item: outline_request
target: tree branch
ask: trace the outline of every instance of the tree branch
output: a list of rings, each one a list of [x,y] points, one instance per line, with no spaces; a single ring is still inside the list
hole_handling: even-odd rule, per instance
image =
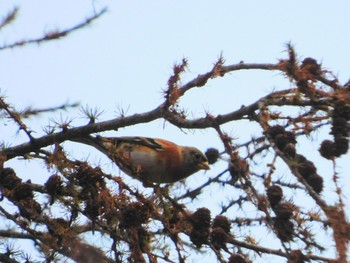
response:
[[[89,17],[80,23],[70,28],[63,30],[57,30],[49,32],[45,34],[41,37],[32,39],[28,39],[20,40],[16,42],[9,44],[5,44],[1,46],[0,45],[0,50],[11,49],[18,47],[22,47],[26,45],[35,44],[41,44],[41,43],[59,39],[68,35],[71,33],[83,28],[90,24],[95,20],[102,16],[107,10],[105,7],[104,9],[103,9],[97,13]]]

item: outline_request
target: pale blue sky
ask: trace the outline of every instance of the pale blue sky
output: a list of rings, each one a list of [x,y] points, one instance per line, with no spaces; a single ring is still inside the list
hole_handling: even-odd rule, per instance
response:
[[[271,63],[287,56],[284,52],[286,43],[290,41],[295,47],[300,58],[312,57],[323,63],[325,67],[336,74],[344,84],[350,76],[349,61],[350,31],[349,1],[343,0],[330,2],[326,1],[197,1],[37,1],[24,1],[0,2],[0,14],[4,15],[15,2],[21,8],[17,22],[0,32],[0,44],[24,38],[36,37],[59,28],[64,29],[78,23],[97,10],[106,6],[110,9],[104,16],[87,28],[83,29],[60,41],[0,52],[0,90],[8,96],[7,101],[20,109],[30,106],[37,107],[48,107],[66,102],[77,102],[104,110],[103,120],[116,116],[118,106],[128,109],[127,113],[144,112],[152,109],[162,102],[162,91],[165,87],[173,64],[185,57],[189,60],[189,72],[185,74],[183,82],[209,70],[222,52],[228,65],[241,61]],[[206,87],[189,91],[179,104],[199,118],[207,110],[214,114],[223,113],[236,109],[242,104],[249,104],[273,89],[284,89],[289,87],[289,83],[276,73],[248,71],[231,73],[222,79],[211,80]],[[193,144],[204,151],[207,147],[220,145],[216,134],[212,131],[185,133],[161,121],[145,125],[140,125],[121,130],[114,135],[142,135],[167,138],[181,144]],[[231,124],[225,126],[226,131],[245,141],[258,129],[246,123],[240,126]],[[48,114],[28,121],[40,136],[42,128],[49,123]],[[74,117],[76,126],[84,122],[77,111],[55,113],[55,119]],[[14,144],[26,137],[14,137],[8,128],[5,137]],[[317,146],[310,145],[310,151],[317,151]],[[331,164],[323,161],[327,172]],[[348,155],[342,158],[344,162],[350,159]],[[315,160],[321,160],[315,153]]]
[[[38,36],[42,33],[58,28],[64,28],[78,22],[92,12],[93,7],[98,9],[108,3],[109,12],[98,21],[88,28],[80,31],[62,41],[57,41],[47,44],[2,52],[0,70],[4,72],[0,86],[18,106],[24,105],[47,106],[67,100],[81,102],[113,111],[117,103],[131,105],[131,111],[146,110],[155,106],[161,101],[160,90],[165,87],[173,63],[179,61],[184,57],[189,59],[190,70],[193,76],[208,70],[222,51],[228,63],[236,63],[242,60],[246,62],[275,62],[277,58],[283,57],[284,44],[291,40],[300,56],[311,56],[321,61],[331,70],[340,74],[340,79],[345,82],[349,75],[348,62],[350,58],[348,47],[350,40],[348,29],[350,18],[347,13],[350,8],[350,1],[338,1],[333,4],[317,1],[247,1],[237,4],[232,1],[138,1],[73,1],[33,1],[19,4],[22,8],[17,23],[7,28],[1,35],[1,42],[28,36]],[[273,86],[273,78],[270,83],[258,82],[250,74],[244,85],[249,88],[263,91]],[[210,86],[202,91],[196,91],[196,96],[200,96],[203,105],[215,103],[212,96],[206,96],[205,92],[216,89],[216,81],[212,81]],[[242,79],[237,72],[230,78],[239,83]],[[237,92],[242,92],[239,86],[234,85]],[[7,10],[1,2],[0,10]],[[143,102],[145,97],[149,99],[147,104]],[[17,96],[20,89],[22,97]]]
[[[236,63],[242,60],[246,62],[276,62],[277,58],[285,57],[285,43],[292,41],[300,57],[311,56],[322,62],[330,70],[339,75],[340,81],[345,82],[349,76],[348,62],[350,58],[348,48],[350,41],[349,26],[350,18],[347,14],[350,6],[349,1],[338,1],[334,5],[317,1],[246,1],[238,4],[233,1],[127,1],[35,1],[27,2],[17,1],[21,9],[18,21],[2,32],[0,43],[26,37],[34,37],[59,28],[65,28],[79,22],[90,13],[107,5],[110,11],[88,28],[82,30],[61,41],[56,41],[46,44],[1,52],[0,69],[3,75],[0,81],[0,87],[9,97],[9,101],[20,108],[29,106],[42,107],[60,104],[68,100],[92,107],[99,107],[105,111],[104,119],[114,115],[118,105],[130,113],[148,111],[162,102],[161,90],[165,88],[173,63],[178,62],[185,56],[189,61],[189,73],[183,76],[185,81],[211,69],[213,63],[222,52],[228,64]],[[236,72],[224,78],[210,81],[207,87],[192,91],[181,101],[184,108],[188,108],[195,116],[202,116],[204,111],[208,110],[215,114],[229,111],[241,104],[248,104],[274,88],[288,88],[288,83],[275,73],[257,72]],[[7,10],[8,5],[1,1],[0,10]],[[158,131],[164,136],[169,136],[169,132]],[[147,135],[154,136],[154,130]]]

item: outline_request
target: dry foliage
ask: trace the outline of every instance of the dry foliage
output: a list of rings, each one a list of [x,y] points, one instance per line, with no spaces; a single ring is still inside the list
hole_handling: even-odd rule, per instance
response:
[[[22,253],[21,245],[16,246],[18,240],[30,240],[43,256],[42,262],[53,262],[69,258],[77,262],[186,262],[187,257],[199,250],[215,256],[219,262],[251,262],[258,257],[281,257],[290,262],[346,262],[348,257],[348,247],[350,227],[337,172],[334,167],[333,179],[338,200],[333,203],[327,200],[324,178],[319,175],[316,164],[296,150],[300,138],[312,135],[321,127],[330,126],[333,139],[320,142],[319,154],[336,165],[337,159],[348,152],[349,141],[350,99],[350,87],[341,83],[312,57],[299,62],[292,46],[287,45],[288,57],[273,64],[252,64],[242,63],[227,66],[221,56],[211,70],[181,85],[181,75],[185,73],[188,66],[186,59],[174,66],[172,75],[164,92],[164,102],[150,111],[96,123],[97,114],[87,113],[90,121],[86,126],[73,127],[68,123],[62,123],[48,130],[46,136],[34,137],[31,128],[26,125],[25,117],[45,111],[47,115],[57,109],[18,111],[7,103],[5,98],[0,98],[1,118],[10,118],[28,138],[26,143],[9,146],[4,141],[0,153],[0,179],[1,201],[7,201],[12,204],[12,209],[0,203],[1,228],[0,235],[2,242],[0,262],[31,262],[30,255]],[[206,154],[210,164],[227,161],[227,169],[195,188],[186,187],[185,192],[180,196],[168,191],[167,185],[154,186],[152,194],[125,182],[125,178],[109,174],[84,160],[77,160],[67,155],[61,143],[86,135],[150,122],[157,119],[162,119],[182,129],[214,129],[223,143],[207,150]],[[231,112],[214,116],[210,114],[197,119],[190,119],[177,103],[190,89],[203,87],[211,79],[225,77],[227,73],[241,70],[257,70],[274,71],[284,75],[290,82],[290,88],[269,93],[249,105],[234,107]],[[23,180],[16,174],[16,167],[10,167],[7,162],[15,158],[28,162],[43,161],[48,169],[47,182],[42,185]],[[223,200],[220,214],[214,215],[204,204],[193,212],[185,206],[189,200],[205,198],[206,191],[214,185],[220,185],[222,192],[234,192],[229,200]],[[240,142],[239,138],[233,139],[224,131],[223,124],[248,120],[261,127],[261,134],[247,142]],[[57,39],[83,27],[102,15],[103,11],[70,29],[49,33],[38,39],[21,40],[0,47],[5,49]],[[280,247],[261,244],[254,237],[254,232],[267,231],[272,239],[279,239]],[[302,193],[315,204],[314,210],[296,203],[291,196],[285,196],[286,190],[295,194]],[[17,8],[0,21],[0,29],[16,20]],[[87,242],[89,235],[100,235],[110,247]],[[290,176],[280,178],[277,161],[283,161],[290,171]],[[336,253],[331,257],[321,238],[330,233],[328,243],[335,247]],[[243,217],[247,204],[256,210],[256,217]],[[301,113],[296,116],[288,115],[289,107],[297,107]],[[265,163],[264,158],[267,154],[274,155],[273,163]],[[268,172],[256,170],[256,162]],[[224,148],[220,153],[216,148]],[[58,108],[75,105],[64,105]]]

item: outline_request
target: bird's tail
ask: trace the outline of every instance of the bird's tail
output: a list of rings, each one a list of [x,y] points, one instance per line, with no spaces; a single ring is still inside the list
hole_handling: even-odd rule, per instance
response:
[[[87,135],[88,136],[78,137],[70,140],[72,141],[80,143],[91,146],[95,148],[106,155],[124,171],[123,168],[130,170],[131,170],[130,166],[127,162],[123,161],[123,158],[119,158],[118,151],[116,151],[117,144],[119,140],[120,139],[114,138],[107,138],[99,136],[95,136]]]
[[[96,136],[86,135],[88,136],[78,137],[70,140],[72,141],[80,143],[91,146],[95,148],[104,153],[108,152],[100,136]]]

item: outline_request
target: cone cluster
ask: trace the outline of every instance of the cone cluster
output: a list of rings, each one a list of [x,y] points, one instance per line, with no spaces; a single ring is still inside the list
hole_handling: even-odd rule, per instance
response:
[[[287,158],[296,163],[297,170],[300,174],[307,182],[313,189],[318,194],[322,192],[323,188],[323,178],[317,174],[317,169],[313,162],[309,161],[306,157],[302,155],[297,153],[295,146],[297,142],[294,133],[285,130],[283,126],[276,125],[270,127],[268,131],[269,135],[274,142],[276,146]]]

